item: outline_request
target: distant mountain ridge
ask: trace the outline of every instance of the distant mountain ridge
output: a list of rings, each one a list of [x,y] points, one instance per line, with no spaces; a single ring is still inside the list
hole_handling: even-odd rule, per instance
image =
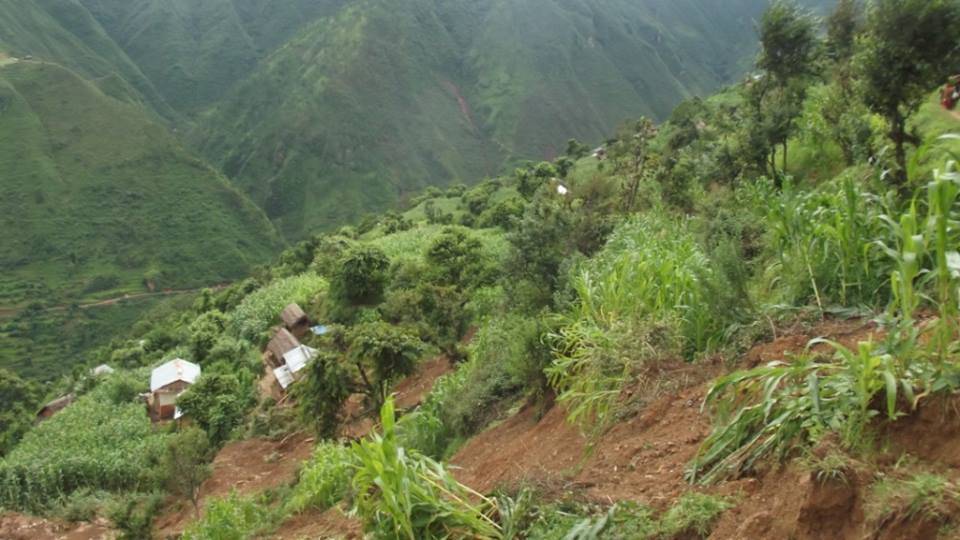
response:
[[[353,220],[366,211],[379,210],[428,185],[475,181],[501,171],[517,160],[548,158],[560,153],[568,137],[596,143],[626,118],[644,115],[662,120],[681,99],[707,93],[739,77],[755,51],[754,21],[768,0],[246,0],[0,0],[0,50],[59,63],[94,82],[106,95],[141,106],[177,128],[188,144],[221,170],[261,207],[288,240]],[[827,0],[807,0],[809,5],[822,6]]]

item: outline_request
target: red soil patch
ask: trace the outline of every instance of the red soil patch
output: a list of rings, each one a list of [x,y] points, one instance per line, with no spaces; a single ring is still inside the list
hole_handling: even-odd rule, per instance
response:
[[[358,540],[363,538],[362,524],[356,519],[346,515],[341,507],[333,507],[324,512],[307,512],[287,520],[271,537],[280,540],[297,540],[311,538]]]
[[[206,500],[213,497],[225,497],[235,490],[242,494],[251,494],[293,483],[296,479],[300,464],[312,454],[315,439],[299,434],[279,442],[262,439],[251,439],[228,443],[218,454],[212,463],[213,471],[210,478],[206,480],[201,488],[201,514]],[[194,517],[193,510],[189,503],[184,501],[170,501],[171,509],[157,520],[155,527],[159,538],[177,537]]]
[[[453,367],[446,356],[441,355],[418,366],[417,372],[401,381],[394,390],[396,408],[400,410],[410,409],[418,406],[429,393],[437,379],[444,375],[453,371]]]
[[[105,521],[99,520],[93,523],[83,523],[71,524],[15,513],[0,514],[0,538],[7,540],[111,540],[117,537],[117,533],[109,529]]]
[[[786,360],[788,355],[801,353],[806,350],[808,343],[812,340],[818,338],[826,338],[835,341],[848,348],[855,348],[859,342],[880,339],[882,335],[874,322],[862,319],[827,319],[812,327],[807,327],[796,325],[788,330],[785,334],[769,342],[757,345],[745,354],[743,362],[746,367],[752,367],[778,360]],[[830,347],[825,344],[818,344],[811,349],[817,352],[826,353],[830,352]]]
[[[914,413],[889,425],[884,433],[890,442],[893,459],[902,453],[908,453],[925,461],[937,463],[955,469],[960,469],[960,396],[949,396],[922,400]]]

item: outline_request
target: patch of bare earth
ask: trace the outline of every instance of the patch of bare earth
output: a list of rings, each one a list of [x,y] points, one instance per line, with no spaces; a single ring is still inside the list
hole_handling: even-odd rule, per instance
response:
[[[217,455],[212,464],[212,475],[202,484],[200,509],[202,515],[204,503],[211,498],[227,496],[233,491],[243,494],[254,494],[295,482],[300,464],[311,456],[315,440],[299,433],[282,440],[251,439],[228,443]],[[160,517],[155,524],[156,536],[160,538],[178,537],[196,516],[189,502],[171,500],[168,511]]]
[[[558,492],[601,503],[637,501],[663,510],[682,494],[694,488],[685,479],[684,471],[711,430],[711,421],[699,411],[714,372],[706,365],[700,377],[680,373],[680,389],[653,401],[636,415],[617,424],[587,451],[587,441],[566,421],[563,407],[555,406],[539,419],[530,407],[470,440],[450,461],[457,479],[483,493],[499,488],[514,489],[523,485],[547,487],[546,494]],[[705,489],[710,492],[732,497],[737,505],[719,519],[710,538],[723,540],[758,539],[785,539],[936,538],[927,534],[942,524],[897,515],[881,527],[865,521],[864,500],[876,470],[869,473],[850,471],[844,481],[821,481],[797,464],[774,466],[756,473],[756,477],[739,479]],[[960,399],[947,402],[929,401],[918,412],[895,423],[887,432],[894,455],[906,452],[954,469],[960,465]],[[828,320],[809,328],[795,328],[768,343],[758,345],[746,354],[742,363],[751,367],[805,351],[811,338],[824,337],[854,348],[858,342],[880,338],[876,325],[864,320]],[[829,348],[818,344],[818,352],[829,352]]]
[[[102,520],[91,523],[79,523],[73,524],[10,512],[12,513],[0,514],[0,539],[7,540],[112,540],[117,538],[117,532],[111,530],[107,522]]]
[[[313,511],[304,513],[287,520],[270,537],[275,539],[286,540],[319,539],[358,540],[363,538],[362,524],[358,520],[347,515],[342,507],[337,506],[323,512]]]

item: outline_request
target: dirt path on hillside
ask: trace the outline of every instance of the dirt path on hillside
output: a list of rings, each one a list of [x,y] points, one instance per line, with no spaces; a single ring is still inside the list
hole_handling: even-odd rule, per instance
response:
[[[144,300],[150,298],[170,296],[175,296],[198,293],[206,289],[210,289],[214,291],[219,291],[229,286],[229,282],[203,287],[184,289],[171,289],[154,292],[137,293],[131,294],[127,293],[120,296],[88,303],[77,304],[76,307],[80,309],[88,309],[115,305],[121,302]],[[8,308],[0,307],[0,318],[11,318],[16,316],[27,308],[26,307]],[[74,304],[61,304],[42,308],[42,312],[61,311],[65,311],[74,307]]]

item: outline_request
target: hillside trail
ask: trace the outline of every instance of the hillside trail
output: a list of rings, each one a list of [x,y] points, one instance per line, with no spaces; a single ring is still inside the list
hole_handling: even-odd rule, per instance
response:
[[[112,306],[122,302],[135,301],[158,297],[175,296],[198,293],[206,289],[217,291],[224,289],[230,283],[220,283],[203,287],[179,289],[170,289],[152,292],[136,293],[132,294],[128,293],[118,296],[93,302],[77,304],[59,304],[42,308],[41,312],[65,311],[75,307],[79,309],[87,309]],[[0,318],[13,318],[28,308],[25,307],[11,308],[7,307],[0,307]]]

